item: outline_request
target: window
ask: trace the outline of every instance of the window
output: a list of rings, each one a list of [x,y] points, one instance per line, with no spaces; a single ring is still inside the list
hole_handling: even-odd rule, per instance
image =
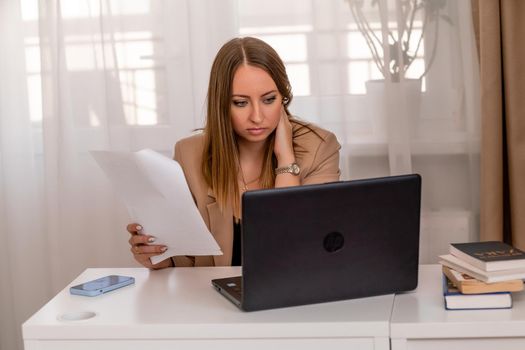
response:
[[[151,148],[171,154],[174,142],[194,129],[192,83],[187,37],[188,23],[186,3],[143,0],[71,0],[58,2],[59,9],[51,9],[52,3],[46,3],[41,9],[50,11],[49,22],[43,24],[39,23],[39,5],[37,0],[24,0],[21,7],[25,36],[26,69],[28,82],[28,97],[36,140],[42,137],[41,123],[43,116],[42,93],[49,93],[55,89],[59,90],[60,100],[57,112],[77,132],[80,149],[90,149],[106,138],[112,140],[112,147]],[[52,89],[42,91],[42,78],[45,74],[51,77]],[[47,47],[46,38],[49,34],[52,48]],[[45,63],[41,68],[41,57]]]

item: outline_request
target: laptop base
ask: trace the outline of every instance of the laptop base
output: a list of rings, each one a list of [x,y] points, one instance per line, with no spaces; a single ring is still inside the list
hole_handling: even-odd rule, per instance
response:
[[[222,278],[218,279],[214,279],[211,281],[214,288],[234,304],[238,307],[241,307],[242,293],[242,276],[236,276],[234,277]]]

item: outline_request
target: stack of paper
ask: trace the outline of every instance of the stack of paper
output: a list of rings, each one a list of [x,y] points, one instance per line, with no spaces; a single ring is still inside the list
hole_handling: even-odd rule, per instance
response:
[[[169,248],[165,253],[151,258],[152,263],[155,264],[169,257],[179,255],[222,255],[220,248],[205,224],[196,206],[186,182],[183,171],[177,162],[149,149],[135,152],[91,151],[93,157],[106,174],[118,194],[123,200],[129,212],[131,221],[142,224],[144,232],[156,237],[155,244],[164,244]]]

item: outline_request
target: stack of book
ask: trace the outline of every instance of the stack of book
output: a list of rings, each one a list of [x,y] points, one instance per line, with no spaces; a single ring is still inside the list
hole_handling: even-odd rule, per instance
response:
[[[486,242],[456,243],[450,245],[450,254],[440,256],[440,262],[443,266],[443,282],[445,305],[446,309],[483,309],[506,308],[512,307],[512,292],[523,290],[523,280],[525,276],[525,252],[502,242],[494,241]]]

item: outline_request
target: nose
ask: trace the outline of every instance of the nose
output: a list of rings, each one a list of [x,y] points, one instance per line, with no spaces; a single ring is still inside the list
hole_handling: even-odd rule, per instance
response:
[[[261,123],[264,119],[264,116],[260,107],[259,104],[255,104],[252,106],[254,106],[251,112],[250,119],[253,123],[257,124]]]

